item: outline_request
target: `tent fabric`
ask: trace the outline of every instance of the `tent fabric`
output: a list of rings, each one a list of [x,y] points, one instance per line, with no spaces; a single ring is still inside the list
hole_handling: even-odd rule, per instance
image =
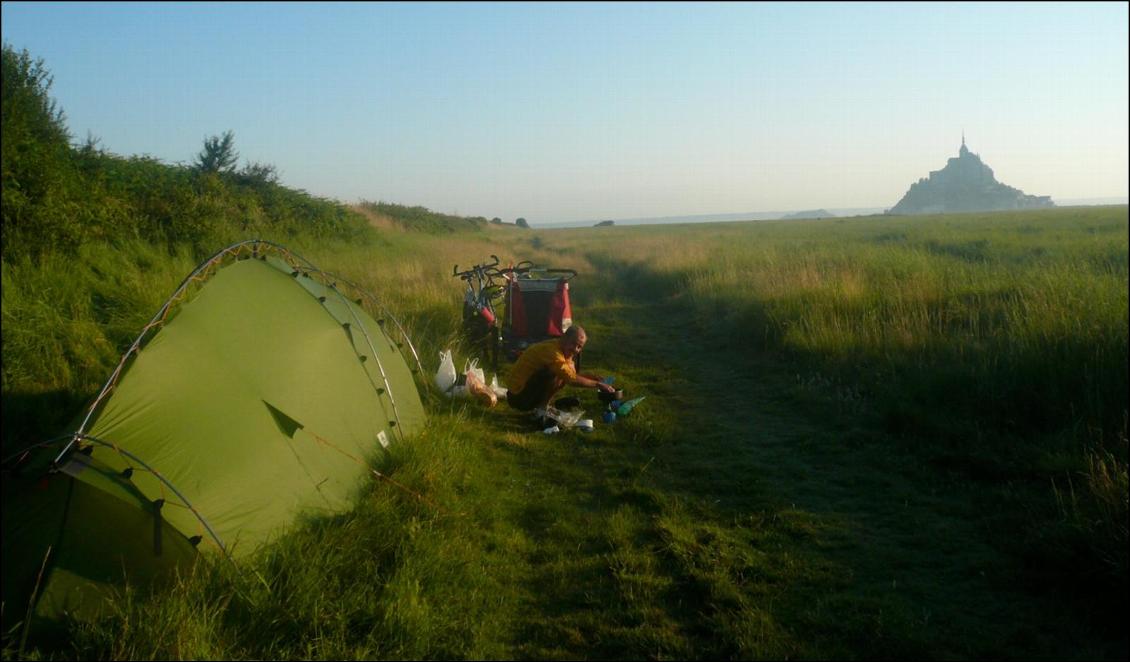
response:
[[[194,556],[197,543],[218,547],[233,558],[248,555],[285,530],[301,514],[338,513],[348,508],[365,480],[366,466],[391,439],[402,440],[424,424],[423,408],[405,352],[358,303],[285,252],[259,255],[267,246],[255,244],[254,259],[242,259],[238,250],[166,315],[156,332],[144,337],[80,429],[79,443],[72,445],[53,474],[24,470],[22,480],[5,479],[4,534],[5,622],[24,611],[8,599],[28,601],[28,568],[39,570],[49,544],[53,556],[35,608],[42,615],[88,611],[125,570],[143,579],[168,574],[168,569]]]
[[[36,593],[35,615],[44,620],[68,614],[80,619],[97,617],[106,600],[127,576],[134,585],[148,585],[173,579],[176,568],[185,568],[198,555],[192,542],[165,520],[158,520],[160,553],[155,552],[153,504],[124,479],[93,459],[83,471],[87,480],[80,480],[61,473],[36,478],[33,485],[24,480],[4,481],[4,598],[6,623],[24,618],[32,593]],[[7,612],[10,604],[15,613]]]

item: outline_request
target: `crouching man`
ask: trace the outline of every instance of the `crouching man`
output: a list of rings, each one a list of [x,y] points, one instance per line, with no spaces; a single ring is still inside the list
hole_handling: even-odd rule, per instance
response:
[[[545,409],[556,394],[565,386],[593,388],[607,392],[616,391],[611,385],[603,383],[603,378],[597,375],[577,374],[573,361],[574,357],[582,351],[587,339],[585,331],[579,326],[573,325],[560,337],[532,345],[522,353],[513,367],[507,380],[508,389],[507,402],[512,408],[522,411],[529,411],[538,408]]]

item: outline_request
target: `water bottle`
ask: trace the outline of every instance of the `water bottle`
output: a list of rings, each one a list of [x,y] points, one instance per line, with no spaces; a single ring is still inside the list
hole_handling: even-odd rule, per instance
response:
[[[641,396],[641,397],[630,400],[620,405],[616,410],[616,414],[621,417],[628,415],[637,404],[643,400],[645,396]]]

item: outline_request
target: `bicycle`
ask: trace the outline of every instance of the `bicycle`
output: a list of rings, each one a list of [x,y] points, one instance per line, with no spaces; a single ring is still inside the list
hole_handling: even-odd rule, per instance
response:
[[[477,264],[464,271],[459,271],[457,263],[453,268],[453,276],[462,279],[466,284],[462,313],[462,329],[465,340],[473,348],[480,348],[483,357],[496,373],[502,339],[495,304],[503,295],[503,287],[495,283],[495,278],[502,276],[505,270],[500,270],[496,268],[501,260],[495,255],[490,255],[494,262],[487,264]]]

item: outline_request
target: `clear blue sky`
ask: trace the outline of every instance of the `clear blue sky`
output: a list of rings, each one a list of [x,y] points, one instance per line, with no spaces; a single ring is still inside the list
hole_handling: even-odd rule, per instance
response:
[[[278,3],[2,3],[4,43],[43,59],[55,78],[51,89],[77,142],[92,134],[112,153],[150,155],[168,163],[191,162],[207,137],[232,129],[243,161],[275,164],[284,184],[347,203],[363,199],[423,205],[438,211],[541,222],[758,211],[893,206],[911,183],[955,157],[962,135],[1005,184],[1057,199],[1128,195],[1128,12],[1126,3],[576,3]]]

